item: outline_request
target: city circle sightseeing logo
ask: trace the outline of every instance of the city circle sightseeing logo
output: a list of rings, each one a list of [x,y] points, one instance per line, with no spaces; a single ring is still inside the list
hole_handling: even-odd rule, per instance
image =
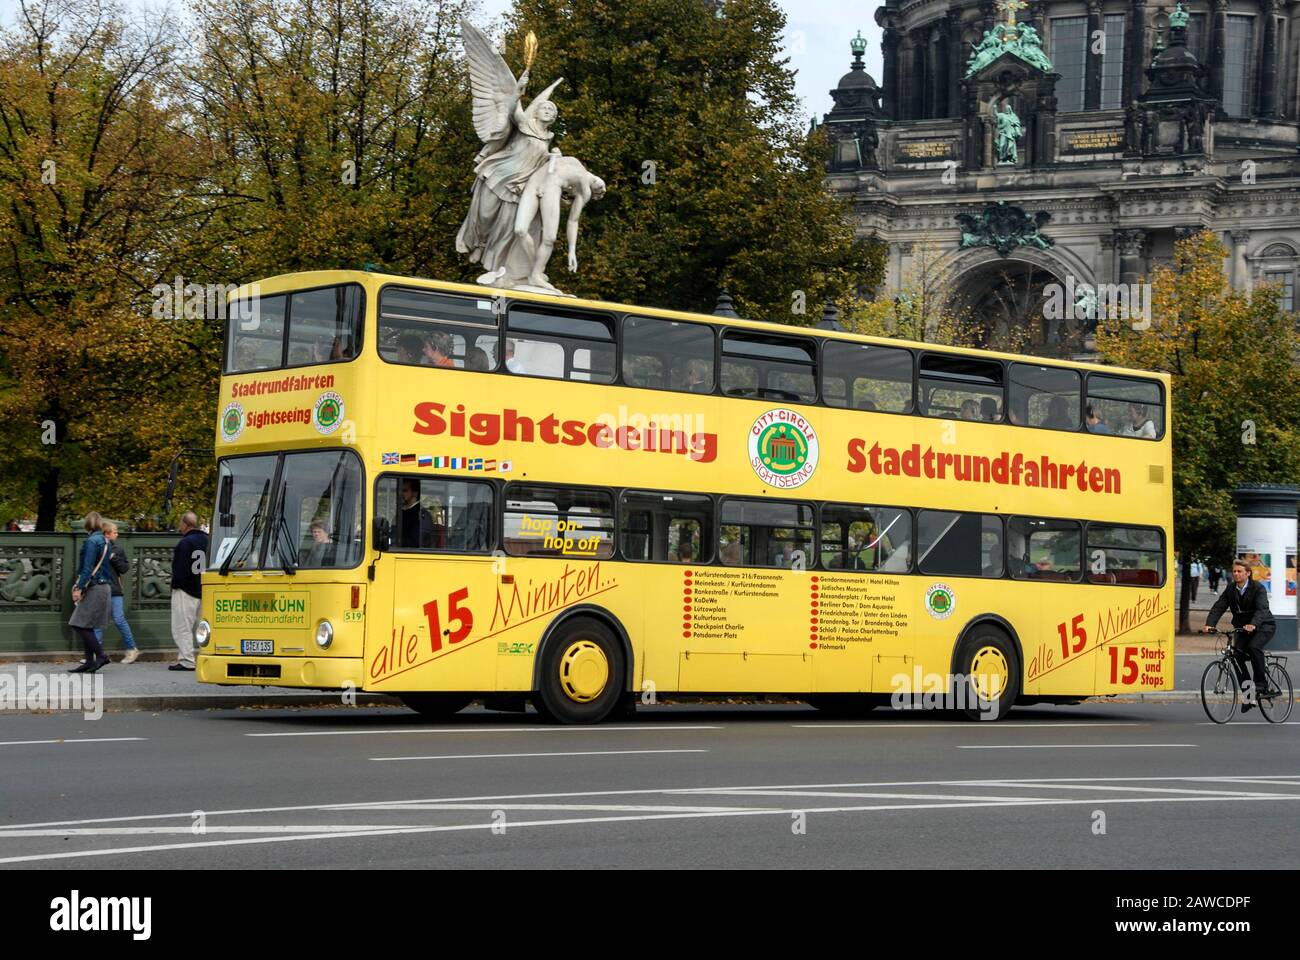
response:
[[[952,590],[948,585],[941,583],[936,583],[927,590],[925,598],[925,606],[930,615],[936,619],[945,619],[951,615],[955,606],[955,596]]]
[[[314,406],[313,415],[313,422],[318,432],[327,435],[335,431],[342,421],[344,413],[344,405],[342,397],[337,393],[330,391],[320,395]]]
[[[242,432],[245,424],[244,409],[238,402],[231,401],[223,410],[220,421],[220,428],[223,440],[229,442],[236,440]]]
[[[819,441],[814,429],[806,418],[792,410],[777,408],[760,415],[754,422],[749,432],[748,451],[751,466],[761,480],[771,486],[783,489],[798,487],[808,481],[815,471],[819,457]]]

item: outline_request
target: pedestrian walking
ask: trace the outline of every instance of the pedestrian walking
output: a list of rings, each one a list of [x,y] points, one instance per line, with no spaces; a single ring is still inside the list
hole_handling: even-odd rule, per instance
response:
[[[1202,565],[1198,562],[1193,560],[1190,565],[1190,592],[1191,602],[1195,602],[1197,597],[1199,582],[1202,572]]]
[[[83,643],[85,659],[79,666],[72,668],[71,672],[94,673],[110,662],[96,634],[96,628],[101,629],[108,625],[111,609],[110,570],[106,563],[110,549],[101,531],[102,520],[99,514],[92,511],[85,517],[84,528],[88,535],[82,545],[77,577],[72,590],[72,598],[76,606],[68,623]]]
[[[129,559],[124,549],[118,543],[118,526],[112,521],[104,520],[101,526],[101,531],[110,548],[108,562],[112,575],[110,583],[111,591],[111,619],[121,635],[126,652],[120,663],[127,664],[135,662],[139,656],[139,651],[134,641],[133,634],[124,614],[124,595],[122,577],[129,571]],[[102,645],[104,629],[96,629],[96,636]]]
[[[1218,587],[1222,574],[1221,570],[1215,565],[1209,565],[1207,568],[1210,590],[1214,593],[1218,594]]]
[[[205,566],[209,543],[207,534],[199,528],[197,515],[191,511],[181,516],[179,529],[182,536],[174,549],[171,582],[171,627],[173,639],[178,649],[178,662],[167,669],[175,671],[193,671],[195,667],[194,635],[200,610],[201,588],[201,572]]]

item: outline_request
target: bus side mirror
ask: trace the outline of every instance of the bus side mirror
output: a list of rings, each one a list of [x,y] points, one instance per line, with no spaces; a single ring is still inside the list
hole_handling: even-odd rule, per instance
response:
[[[375,549],[380,552],[384,552],[390,549],[391,545],[391,531],[390,522],[387,518],[381,517],[377,517],[374,522],[374,537]]]

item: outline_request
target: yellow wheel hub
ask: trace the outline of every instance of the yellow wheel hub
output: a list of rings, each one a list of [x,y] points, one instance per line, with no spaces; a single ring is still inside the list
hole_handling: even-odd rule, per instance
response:
[[[610,673],[608,659],[599,645],[589,640],[577,640],[564,651],[559,663],[559,676],[561,688],[571,700],[583,703],[595,700],[606,688]]]
[[[970,678],[974,688],[982,700],[989,702],[998,700],[1007,688],[1009,681],[1010,669],[1006,656],[997,648],[991,645],[980,648],[973,657],[970,666]]]

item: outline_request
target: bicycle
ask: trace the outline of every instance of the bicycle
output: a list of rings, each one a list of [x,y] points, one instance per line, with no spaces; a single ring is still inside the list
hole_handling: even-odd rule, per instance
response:
[[[1221,638],[1216,648],[1219,657],[1208,665],[1202,675],[1200,688],[1202,704],[1207,716],[1217,724],[1227,723],[1233,718],[1244,695],[1233,655],[1233,641],[1239,629],[1213,631]],[[1283,723],[1288,719],[1293,707],[1293,690],[1290,677],[1285,668],[1287,657],[1266,653],[1267,676],[1271,685],[1279,691],[1274,697],[1257,696],[1252,680],[1250,689],[1254,702],[1269,723]]]

